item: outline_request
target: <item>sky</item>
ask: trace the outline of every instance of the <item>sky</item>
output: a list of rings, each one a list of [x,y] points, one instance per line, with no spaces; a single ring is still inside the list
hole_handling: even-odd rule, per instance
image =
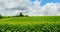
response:
[[[60,0],[42,0],[41,5],[41,6],[46,4],[47,3],[60,3]]]
[[[0,0],[0,14],[4,16],[10,16],[19,15],[20,11],[21,12],[25,15],[34,16],[53,16],[60,15],[60,0]]]

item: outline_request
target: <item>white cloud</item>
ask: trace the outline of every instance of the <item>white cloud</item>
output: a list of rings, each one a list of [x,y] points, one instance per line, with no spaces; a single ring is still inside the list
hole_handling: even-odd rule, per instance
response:
[[[41,3],[42,2],[37,0],[32,3],[30,0],[0,0],[0,14],[7,16],[5,15],[10,16],[11,16],[19,14],[21,12],[23,12],[26,16],[26,14],[32,16],[36,16],[49,15],[60,15],[60,4],[58,3],[47,3],[46,5],[42,6],[40,6]],[[33,5],[32,6],[32,4],[33,4]]]
[[[31,10],[30,15],[31,17],[32,15],[35,16],[41,16],[46,15],[44,16],[48,15],[52,15],[50,16],[56,15],[54,16],[60,15],[60,4],[58,3],[47,3],[47,4],[43,6],[38,6],[37,4],[36,9],[34,5],[34,8]]]
[[[19,12],[25,10],[31,5],[30,0],[0,0],[0,7],[1,7],[0,11],[1,13],[0,14],[5,15],[6,16],[7,15],[9,16],[12,15],[10,16],[18,14]],[[17,11],[18,11],[18,12],[17,13]]]
[[[56,3],[48,3],[40,9],[42,10],[40,11],[46,12],[43,14],[48,15],[56,15],[60,14],[59,9],[60,11],[59,7],[60,9],[60,4]]]

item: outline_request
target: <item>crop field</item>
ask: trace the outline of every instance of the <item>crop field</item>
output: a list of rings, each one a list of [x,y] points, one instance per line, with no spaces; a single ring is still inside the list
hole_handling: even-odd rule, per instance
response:
[[[6,18],[0,19],[0,32],[60,32],[60,16],[33,16],[35,17],[31,16],[33,17],[16,17]]]

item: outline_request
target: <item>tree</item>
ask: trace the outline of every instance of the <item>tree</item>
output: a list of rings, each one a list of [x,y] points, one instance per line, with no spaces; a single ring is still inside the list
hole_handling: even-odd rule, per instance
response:
[[[0,19],[2,19],[2,15],[0,15]]]
[[[21,12],[19,16],[23,17],[24,16]]]

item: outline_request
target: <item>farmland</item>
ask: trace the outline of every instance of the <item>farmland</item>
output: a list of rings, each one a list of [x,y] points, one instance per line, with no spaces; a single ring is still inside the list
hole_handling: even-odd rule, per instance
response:
[[[60,30],[60,16],[36,16],[34,17],[16,17],[6,18],[0,19],[0,31],[3,32],[59,32]]]

